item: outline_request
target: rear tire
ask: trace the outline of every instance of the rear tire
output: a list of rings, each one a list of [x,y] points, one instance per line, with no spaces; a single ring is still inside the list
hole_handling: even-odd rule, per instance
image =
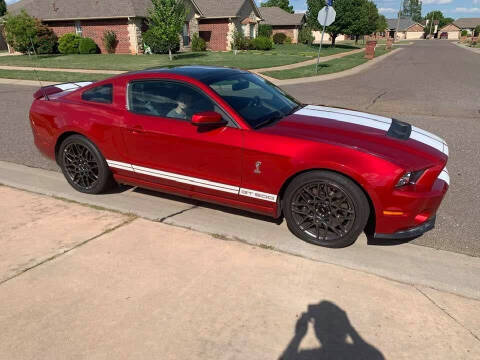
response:
[[[288,185],[283,200],[283,208],[288,227],[293,234],[303,240],[317,245],[334,248],[346,247],[354,243],[367,224],[370,211],[368,200],[360,187],[350,179],[337,173],[321,170],[304,173],[298,176]]]
[[[65,139],[61,144],[57,158],[60,166],[65,177],[71,186],[76,190],[83,193],[92,194],[98,194],[103,192],[112,187],[113,181],[112,174],[104,158],[96,146],[89,140],[85,137],[80,135],[72,135]]]

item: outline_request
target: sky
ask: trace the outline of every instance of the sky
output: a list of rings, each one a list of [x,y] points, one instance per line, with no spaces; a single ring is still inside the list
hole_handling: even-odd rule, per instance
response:
[[[446,17],[458,18],[461,17],[480,17],[480,0],[423,0],[422,13],[423,16],[432,10],[441,10]],[[380,13],[384,15],[388,18],[396,16],[402,0],[373,0],[379,9]],[[290,2],[294,7],[295,11],[299,12],[303,12],[307,9],[305,0],[290,0]],[[7,4],[9,4],[19,0],[6,0]],[[257,4],[261,2],[260,0],[256,0]],[[47,1],[45,0],[36,0],[39,1]]]

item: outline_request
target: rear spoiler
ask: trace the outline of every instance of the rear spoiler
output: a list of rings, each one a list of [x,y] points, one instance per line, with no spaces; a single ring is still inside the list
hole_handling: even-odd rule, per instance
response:
[[[78,82],[76,83],[66,83],[58,84],[47,86],[42,87],[33,94],[34,99],[40,99],[44,97],[48,100],[48,96],[59,93],[64,92],[69,92],[89,85],[94,82]]]

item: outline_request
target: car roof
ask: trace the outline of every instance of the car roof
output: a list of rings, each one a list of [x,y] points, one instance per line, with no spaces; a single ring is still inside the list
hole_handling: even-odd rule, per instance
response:
[[[135,74],[172,74],[181,75],[193,78],[204,83],[208,83],[213,80],[225,78],[232,75],[241,74],[248,74],[248,72],[240,69],[224,67],[206,66],[175,66],[177,67],[163,68],[151,68],[139,71],[127,73],[130,75]]]

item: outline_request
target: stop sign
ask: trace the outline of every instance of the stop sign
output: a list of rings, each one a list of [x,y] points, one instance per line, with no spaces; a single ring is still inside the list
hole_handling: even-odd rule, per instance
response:
[[[320,25],[324,26],[328,26],[332,24],[334,21],[336,16],[336,12],[333,7],[329,6],[325,6],[320,10],[318,14],[317,19]]]

